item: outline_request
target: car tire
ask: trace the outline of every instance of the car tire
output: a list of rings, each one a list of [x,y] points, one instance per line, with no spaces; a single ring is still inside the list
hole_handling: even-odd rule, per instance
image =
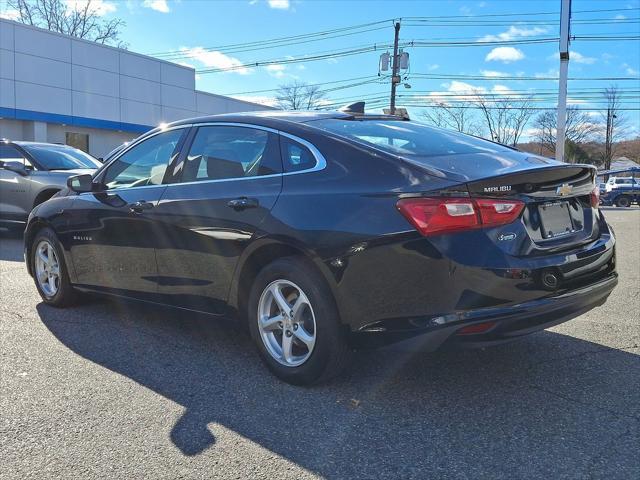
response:
[[[62,247],[54,231],[48,227],[37,231],[31,246],[30,255],[31,268],[38,292],[45,303],[54,307],[63,308],[77,303],[79,295],[70,282]]]
[[[619,196],[615,201],[615,205],[618,207],[623,207],[625,208],[630,207],[631,203],[630,199],[628,197],[624,196]]]
[[[332,294],[321,275],[310,262],[301,257],[287,257],[276,260],[262,269],[254,281],[249,298],[247,316],[251,335],[265,364],[277,377],[288,383],[296,385],[311,385],[325,382],[339,375],[347,363],[350,353],[344,326],[340,323],[338,311]],[[278,303],[276,291],[281,292],[280,300],[284,300],[291,310],[282,316],[282,303]],[[285,345],[289,346],[289,355],[285,355]],[[279,326],[272,321],[280,317]]]

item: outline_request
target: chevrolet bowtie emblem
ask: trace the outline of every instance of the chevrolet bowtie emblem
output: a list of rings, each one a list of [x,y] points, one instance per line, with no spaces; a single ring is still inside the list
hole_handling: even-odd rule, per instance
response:
[[[570,194],[571,192],[572,194],[573,186],[566,183],[565,183],[556,189],[556,193],[561,196],[565,196]]]

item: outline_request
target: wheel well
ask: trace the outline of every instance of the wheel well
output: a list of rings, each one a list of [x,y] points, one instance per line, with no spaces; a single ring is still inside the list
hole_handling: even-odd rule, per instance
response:
[[[30,262],[31,254],[32,242],[37,232],[44,228],[49,227],[47,223],[37,220],[26,228],[24,235],[24,243],[26,247],[26,261],[28,273],[33,276],[31,269],[31,260]]]
[[[38,193],[35,199],[33,204],[33,208],[42,203],[50,198],[55,194],[61,190],[59,189],[47,189]]]
[[[255,277],[266,265],[280,258],[292,256],[300,256],[308,258],[306,254],[300,249],[284,244],[272,244],[261,247],[251,254],[249,258],[243,264],[242,269],[238,277],[235,302],[240,317],[243,319],[247,308],[248,297]]]

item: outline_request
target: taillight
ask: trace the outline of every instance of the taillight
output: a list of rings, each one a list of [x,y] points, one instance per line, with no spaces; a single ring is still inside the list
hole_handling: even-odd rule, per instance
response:
[[[474,199],[470,198],[424,197],[420,198],[408,198],[399,200],[396,207],[420,233],[426,236],[460,231],[484,227],[493,227],[511,223],[518,218],[524,207],[524,202],[516,200],[506,200],[479,198]]]
[[[599,207],[600,199],[600,190],[598,186],[596,186],[590,195],[590,199],[591,207],[593,208],[597,208]]]

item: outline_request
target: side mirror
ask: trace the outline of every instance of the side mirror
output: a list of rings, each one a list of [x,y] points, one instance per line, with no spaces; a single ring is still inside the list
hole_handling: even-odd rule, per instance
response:
[[[70,177],[67,180],[67,187],[71,190],[78,193],[89,192],[93,190],[93,177],[89,174],[83,174]]]
[[[0,161],[0,169],[11,171],[20,175],[24,176],[28,175],[32,168],[27,167],[24,162],[19,161],[15,160],[10,160],[8,161]]]

